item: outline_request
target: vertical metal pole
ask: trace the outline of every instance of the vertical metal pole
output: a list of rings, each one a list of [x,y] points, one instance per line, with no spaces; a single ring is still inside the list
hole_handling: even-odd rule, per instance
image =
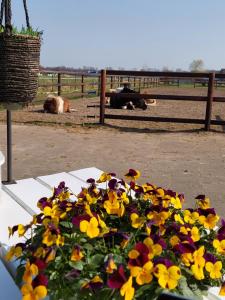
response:
[[[61,73],[58,73],[58,96],[62,95],[61,94]]]
[[[214,93],[214,88],[215,74],[214,72],[209,74],[208,89],[208,93],[207,98],[208,96],[206,108],[205,121],[205,130],[208,131],[210,130],[211,117],[212,111],[212,105]]]
[[[82,99],[84,96],[84,75],[82,75],[81,80],[81,87]]]
[[[113,76],[111,76],[110,79],[110,88],[113,89]]]
[[[105,100],[106,84],[106,70],[101,70],[101,83],[100,100],[100,124],[103,125],[104,125],[105,106]]]
[[[11,184],[16,182],[13,180],[12,163],[12,127],[11,114],[11,110],[7,110],[7,181],[3,183],[6,184]]]

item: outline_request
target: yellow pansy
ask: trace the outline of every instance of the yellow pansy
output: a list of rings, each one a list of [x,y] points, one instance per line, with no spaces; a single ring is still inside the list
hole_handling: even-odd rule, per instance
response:
[[[140,254],[137,250],[133,249],[134,250],[129,251],[128,256],[130,259],[136,259]]]
[[[223,282],[221,287],[220,290],[219,295],[221,296],[225,296],[225,282]]]
[[[207,262],[205,265],[206,270],[210,273],[210,278],[215,279],[217,279],[221,278],[222,274],[221,275],[222,263],[221,261],[217,261],[214,265],[212,262]]]
[[[184,222],[182,218],[179,214],[175,214],[174,216],[174,220],[179,223],[183,225],[184,225]]]
[[[202,224],[206,229],[214,229],[214,228],[216,225],[219,219],[219,216],[212,214],[210,214],[206,217],[202,215],[199,217],[199,221],[201,225]]]
[[[191,230],[191,237],[194,242],[196,242],[200,240],[200,237],[199,230],[195,225]]]
[[[6,253],[5,258],[8,262],[9,261],[14,257],[18,257],[22,255],[22,248],[20,246],[14,247],[16,246],[12,246],[8,252]]]
[[[175,289],[178,284],[178,282],[181,276],[181,272],[179,267],[175,266],[172,266],[167,269],[167,268],[165,265],[161,264],[157,264],[156,268],[155,266],[154,275],[158,278],[158,282],[159,284],[162,288],[171,289]]]
[[[139,215],[135,213],[133,213],[130,215],[131,223],[132,227],[135,228],[142,228],[144,224],[145,220],[145,218],[143,217],[139,217]]]
[[[187,227],[183,226],[181,226],[180,229],[180,233],[185,234],[183,235],[188,235],[188,233],[191,229]]]
[[[153,220],[155,225],[159,226],[165,224],[166,220],[169,218],[170,214],[169,212],[165,211],[159,212],[159,213],[154,211],[149,213],[148,213],[147,217],[149,218],[147,219]]]
[[[184,214],[184,220],[186,223],[193,224],[198,221],[199,217],[199,213],[197,212],[192,212],[189,210],[184,210],[183,216]]]
[[[156,243],[155,245],[152,239],[148,237],[144,239],[144,244],[148,247],[149,251],[148,258],[151,259],[155,256],[157,256],[161,254],[162,252],[162,247],[161,245]]]
[[[107,262],[106,271],[107,273],[112,274],[113,272],[113,271],[117,269],[117,266],[114,261],[112,257],[110,257]]]
[[[171,204],[173,204],[174,208],[177,209],[181,209],[182,207],[182,205],[179,197],[177,196],[175,197],[171,197]]]
[[[34,253],[34,256],[39,258],[43,257],[41,258],[45,257],[46,253],[45,249],[42,247],[38,247]]]
[[[98,198],[99,197],[91,196],[91,195],[87,193],[86,198],[87,202],[91,205],[91,204],[95,204],[97,202]]]
[[[132,300],[134,296],[135,290],[132,285],[132,276],[130,276],[127,282],[124,283],[120,289],[120,292],[121,296],[125,296],[124,300]]]
[[[43,236],[42,243],[48,246],[52,246],[52,245],[56,244],[57,246],[64,245],[64,237],[62,237],[62,236],[58,234],[59,235],[53,234],[52,235],[51,230],[48,229],[44,232]]]
[[[80,261],[84,256],[82,252],[81,252],[79,247],[75,247],[72,252],[71,255],[71,261]]]
[[[218,241],[220,240],[216,239],[213,241],[213,246],[217,251],[217,252],[221,254],[225,254],[225,240]]]
[[[81,221],[80,224],[80,230],[81,232],[85,232],[90,238],[94,238],[98,236],[100,232],[99,228],[98,227],[99,223],[98,225],[98,220],[94,217],[92,217],[89,222],[85,220]]]
[[[145,263],[143,267],[135,266],[130,266],[131,275],[134,277],[136,277],[136,281],[138,285],[141,285],[146,284],[151,282],[153,278],[152,274],[151,274],[153,270],[153,264],[150,260],[149,262]]]
[[[124,205],[118,201],[118,197],[116,193],[117,192],[111,191],[108,194],[109,200],[106,200],[104,203],[104,207],[106,210],[108,214],[115,214],[119,216],[119,217],[123,216],[123,215],[125,211]]]
[[[200,208],[205,209],[211,208],[210,207],[210,199],[206,197],[203,199],[197,200],[197,204]]]
[[[22,300],[37,300],[44,299],[47,295],[47,290],[45,286],[43,285],[38,286],[34,288],[33,288],[31,284],[26,284],[22,286],[21,291],[21,292],[23,296]]]
[[[183,263],[187,266],[189,266],[194,262],[193,255],[192,253],[184,253],[181,255],[181,259]]]
[[[194,250],[193,256],[194,264],[199,265],[197,266],[204,267],[205,265],[205,258],[203,256],[205,252],[205,250],[204,246],[201,246],[200,248],[195,251]]]
[[[97,183],[102,183],[110,180],[111,179],[111,175],[106,173],[102,173],[100,177],[97,181]]]
[[[25,234],[26,230],[26,228],[21,224],[19,224],[18,227],[18,233],[19,237],[23,236]]]
[[[38,268],[35,264],[31,264],[29,263],[31,262],[27,261],[25,266],[25,270],[23,276],[23,281],[29,284],[31,284],[34,276],[38,275]]]
[[[123,203],[124,201],[125,204],[129,204],[129,199],[126,192],[123,192],[120,197],[120,201],[121,199]]]
[[[179,237],[175,235],[173,235],[170,239],[170,243],[172,246],[173,247],[179,243],[180,241]]]
[[[197,280],[203,280],[205,278],[204,274],[203,267],[198,264],[195,264],[191,266],[191,270],[194,276]]]

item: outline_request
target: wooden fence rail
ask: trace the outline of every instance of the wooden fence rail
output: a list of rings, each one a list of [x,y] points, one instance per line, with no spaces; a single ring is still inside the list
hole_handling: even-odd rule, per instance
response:
[[[225,121],[221,120],[211,120],[212,108],[213,102],[225,102],[225,97],[214,97],[215,80],[219,78],[221,79],[225,79],[225,74],[206,73],[180,72],[157,72],[135,71],[129,71],[111,70],[107,71],[103,70],[101,72],[101,82],[100,105],[100,124],[103,125],[106,118],[111,119],[138,120],[143,121],[166,122],[184,123],[199,124],[205,124],[205,130],[209,131],[211,125],[224,125]],[[113,95],[113,93],[106,93],[106,88],[107,76],[135,76],[140,78],[143,77],[155,77],[162,78],[160,77],[179,78],[191,78],[189,79],[198,78],[207,80],[208,91],[206,97],[202,96],[198,96],[172,95],[150,94],[122,94],[129,98],[138,97],[146,99],[173,100],[184,101],[202,101],[206,102],[205,119],[181,118],[174,118],[139,116],[134,115],[130,116],[126,115],[122,115],[106,114],[105,109],[106,97],[109,97]]]
[[[41,71],[39,77],[39,88],[50,89],[51,87],[51,93],[55,88],[59,96],[64,92],[64,87],[70,88],[74,88],[81,97],[88,95],[91,92],[95,92],[96,96],[100,94],[101,77],[98,73],[94,74],[74,72],[65,72],[45,71]],[[155,77],[154,78],[148,77],[141,77],[118,75],[113,75],[106,79],[106,85],[108,89],[114,89],[121,86],[125,80],[130,83],[131,87],[139,91],[142,89],[148,88],[155,87],[159,86],[159,79]]]

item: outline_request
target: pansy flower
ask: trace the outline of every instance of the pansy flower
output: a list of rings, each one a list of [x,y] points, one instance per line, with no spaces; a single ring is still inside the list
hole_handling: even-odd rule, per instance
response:
[[[102,278],[98,275],[95,276],[90,280],[83,283],[82,288],[88,288],[92,290],[97,290],[102,288],[104,283],[103,282]]]
[[[111,274],[115,271],[113,270],[117,270],[117,265],[116,265],[112,256],[113,255],[110,255],[106,263],[106,272],[110,274]]]
[[[124,296],[124,300],[132,300],[134,296],[135,290],[133,286],[132,285],[132,276],[130,276],[127,282],[124,283],[120,290],[121,297],[122,296]]]
[[[154,275],[157,277],[159,285],[163,288],[169,289],[171,290],[176,288],[178,284],[179,280],[181,276],[181,272],[179,267],[175,266],[171,266],[168,268],[163,264],[157,264],[154,269]]]
[[[197,201],[198,208],[199,207],[202,209],[206,209],[210,208],[210,199],[208,198],[204,195],[200,195],[195,198]]]
[[[216,250],[217,252],[221,254],[225,254],[225,239],[220,241],[221,240],[215,239],[213,242],[213,246]]]
[[[34,264],[30,264],[29,260],[28,259],[25,266],[25,271],[23,275],[23,281],[29,284],[31,284],[33,279],[37,274],[38,276],[38,267]]]
[[[220,289],[219,295],[221,296],[225,296],[225,282],[223,282]]]
[[[45,298],[47,294],[47,290],[45,286],[43,285],[38,286],[34,288],[33,288],[31,284],[26,284],[22,286],[21,291],[21,292],[23,296],[23,300],[40,300]]]
[[[215,279],[217,279],[221,278],[222,275],[221,271],[222,267],[222,262],[220,261],[218,261],[214,263],[210,262],[206,262],[205,267],[206,271],[209,272],[210,278]]]
[[[93,238],[98,237],[100,233],[98,220],[94,217],[92,217],[89,222],[85,220],[81,221],[80,224],[80,231],[86,233],[88,237]]]
[[[131,222],[131,226],[134,228],[142,228],[144,225],[145,221],[145,217],[139,217],[139,215],[135,213],[132,213],[130,216]]]
[[[138,285],[140,285],[147,284],[151,282],[153,278],[152,274],[153,270],[153,263],[150,261],[149,261],[146,263],[141,267],[138,266],[130,267],[131,273],[132,276],[136,278],[136,281]]]
[[[213,214],[209,214],[207,217],[203,215],[199,216],[199,223],[203,225],[206,229],[214,229],[219,219],[219,216]]]
[[[125,178],[126,177],[129,179],[134,180],[134,181],[140,177],[140,172],[138,170],[130,169],[129,169],[128,173],[125,174]]]
[[[75,246],[72,251],[71,256],[71,261],[76,261],[74,262],[78,261],[83,260],[81,259],[85,256],[84,255],[82,252],[80,247],[79,246]]]

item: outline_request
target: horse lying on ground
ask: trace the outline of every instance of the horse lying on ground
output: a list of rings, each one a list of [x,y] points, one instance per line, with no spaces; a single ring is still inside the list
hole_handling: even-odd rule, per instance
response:
[[[70,105],[69,100],[63,97],[59,96],[52,95],[48,95],[46,100],[45,101],[43,106],[44,110],[44,112],[56,114],[59,114],[67,112],[71,112],[72,110],[70,107]]]
[[[132,99],[123,94],[129,93],[138,94],[136,91],[132,90],[125,86],[119,93],[116,93],[110,97],[110,106],[111,108],[122,109],[126,109],[133,110],[136,108],[140,108],[144,110],[146,110],[148,106],[145,100],[140,98],[139,96],[132,98]]]

